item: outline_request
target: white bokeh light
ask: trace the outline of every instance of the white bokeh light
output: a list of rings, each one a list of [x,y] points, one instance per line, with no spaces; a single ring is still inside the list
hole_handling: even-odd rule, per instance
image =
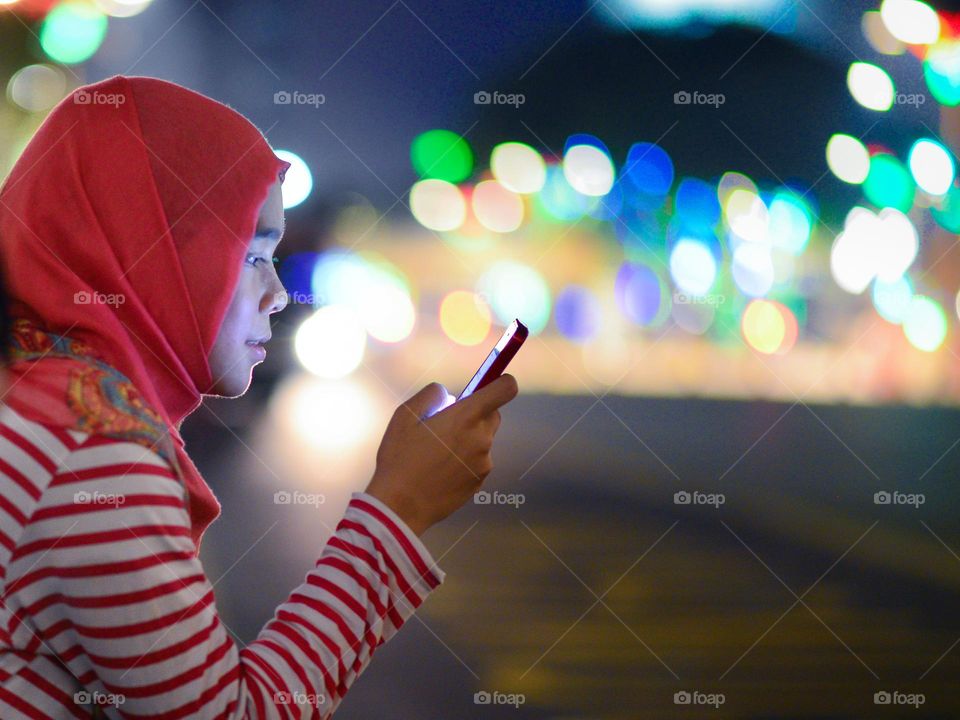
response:
[[[890,76],[882,69],[872,64],[861,62],[853,62],[849,69],[847,79],[848,88],[856,101],[866,108],[877,111],[888,111],[893,104],[895,90]]]
[[[322,378],[333,379],[344,377],[354,371],[361,362],[365,351],[367,334],[360,319],[352,309],[341,305],[329,305],[319,309],[299,326],[295,334],[294,347],[297,358],[306,369]]]
[[[670,271],[676,285],[682,290],[693,295],[704,295],[709,291],[715,280],[717,271],[717,263],[709,248],[699,241],[687,239],[682,239],[677,242],[670,256]]]
[[[566,151],[563,161],[563,174],[572,188],[585,195],[592,196],[604,196],[611,190],[615,177],[614,166],[608,155],[598,147],[591,145],[574,145]]]
[[[889,33],[904,43],[916,45],[931,44],[936,43],[940,36],[940,21],[935,10],[926,3],[915,0],[883,0],[880,9],[880,15]]]
[[[287,170],[282,185],[283,208],[287,209],[295,207],[303,202],[311,193],[313,186],[312,175],[306,163],[295,153],[285,150],[276,150],[274,155],[292,164]]]
[[[908,161],[911,173],[920,188],[933,196],[941,196],[947,193],[954,181],[956,169],[953,157],[941,144],[927,139],[922,139],[915,142],[910,151]]]
[[[856,138],[845,134],[834,134],[828,142],[826,151],[828,166],[835,176],[844,182],[852,184],[862,184],[869,174],[870,160],[869,152],[862,142]]]

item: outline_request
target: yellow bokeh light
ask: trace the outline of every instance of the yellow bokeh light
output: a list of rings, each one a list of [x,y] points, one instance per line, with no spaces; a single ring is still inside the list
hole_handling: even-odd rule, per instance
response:
[[[759,352],[766,354],[777,353],[787,336],[787,324],[783,315],[775,303],[764,300],[754,300],[747,306],[742,318],[741,327],[744,338],[750,346]]]
[[[489,333],[491,326],[491,313],[488,305],[483,298],[472,292],[459,290],[450,293],[442,300],[439,311],[440,317],[440,324],[443,331],[453,342],[465,346],[474,346],[484,341]]]

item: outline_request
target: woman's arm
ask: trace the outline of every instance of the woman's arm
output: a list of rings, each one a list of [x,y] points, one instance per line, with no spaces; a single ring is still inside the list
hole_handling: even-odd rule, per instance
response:
[[[17,543],[8,568],[4,601],[14,617],[9,629],[13,646],[30,654],[55,654],[66,667],[59,678],[47,678],[57,686],[86,691],[116,704],[120,717],[328,718],[378,647],[394,634],[445,576],[421,542],[386,505],[364,493],[354,493],[343,518],[303,583],[293,591],[255,640],[240,651],[217,615],[212,588],[194,551],[182,486],[162,457],[134,443],[88,436],[71,453],[43,493],[39,505]]]

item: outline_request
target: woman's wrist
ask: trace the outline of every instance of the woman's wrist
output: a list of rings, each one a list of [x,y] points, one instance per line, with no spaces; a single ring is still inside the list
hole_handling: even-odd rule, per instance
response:
[[[397,494],[387,491],[375,476],[366,489],[365,492],[380,501],[393,511],[408,527],[419,538],[430,527],[430,523],[425,521],[417,511],[415,505],[412,501]]]

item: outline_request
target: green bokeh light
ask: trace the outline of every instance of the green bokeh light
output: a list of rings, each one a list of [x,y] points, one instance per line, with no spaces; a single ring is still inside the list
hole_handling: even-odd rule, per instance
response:
[[[892,282],[885,282],[879,279],[874,281],[872,296],[873,302],[878,314],[890,323],[900,324],[908,314],[913,297],[913,285],[909,278],[905,275]]]
[[[783,248],[794,256],[802,254],[810,238],[812,226],[812,214],[808,205],[802,197],[787,190],[782,190],[777,192],[769,207],[769,232],[774,244]]]
[[[931,47],[923,64],[924,76],[931,93],[939,103],[952,107],[957,106],[960,102],[960,43],[955,42],[943,42]]]
[[[45,18],[40,29],[40,43],[43,50],[52,60],[65,64],[74,64],[86,61],[98,50],[107,32],[108,22],[107,16],[91,4],[79,2],[64,2],[53,9]]]
[[[902,325],[907,338],[914,347],[926,352],[932,352],[939,348],[946,336],[947,330],[947,322],[944,310],[936,301],[926,296],[916,295],[911,301]]]
[[[487,300],[500,324],[506,326],[517,317],[527,326],[531,335],[539,334],[546,326],[551,314],[552,300],[550,288],[542,275],[532,267],[516,261],[504,260],[492,265],[479,279],[477,289]]]
[[[960,233],[960,188],[952,187],[944,197],[940,208],[934,207],[931,208],[931,213],[937,223],[949,232],[954,233]]]
[[[885,154],[879,154],[871,157],[869,174],[863,185],[864,193],[868,200],[878,207],[893,207],[905,213],[909,211],[913,203],[915,192],[915,184],[909,172],[904,165],[891,155]]]
[[[416,172],[423,178],[434,178],[456,183],[468,178],[473,171],[474,157],[469,145],[462,137],[448,130],[434,129],[421,134],[414,139],[411,148],[411,161]]]

